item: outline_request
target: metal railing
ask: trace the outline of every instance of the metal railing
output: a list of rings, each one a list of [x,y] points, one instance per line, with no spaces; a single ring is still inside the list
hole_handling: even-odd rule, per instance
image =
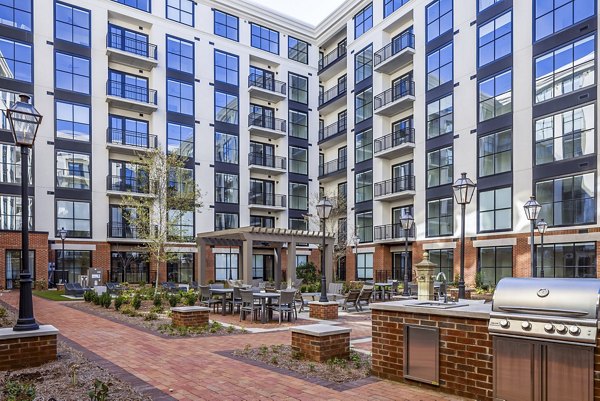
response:
[[[248,126],[255,126],[278,131],[285,133],[286,131],[286,120],[281,119],[272,117],[268,117],[262,114],[256,113],[250,113],[248,117]]]
[[[411,33],[407,32],[396,38],[386,46],[374,53],[374,66],[376,67],[391,57],[397,54],[406,48],[410,48],[414,49],[415,45],[415,35]]]
[[[319,95],[319,107],[340,96],[346,93],[347,89],[347,85],[346,81],[337,84],[333,87],[322,94]]]
[[[318,62],[318,74],[323,70],[341,59],[346,56],[347,50],[346,45],[342,45],[337,47],[333,51],[322,57]]]
[[[388,104],[396,101],[404,97],[409,96],[414,96],[415,92],[415,85],[414,81],[404,81],[395,85],[391,88],[382,93],[378,94],[374,99],[374,109],[376,110]]]
[[[405,239],[406,233],[400,222],[394,224],[382,225],[374,227],[374,240],[376,241],[398,239]],[[412,239],[416,238],[416,229],[414,225],[408,232],[408,238]]]
[[[131,177],[115,176],[107,175],[107,190],[111,191],[128,192],[144,194],[148,194],[149,190],[148,180],[141,177]]]
[[[375,182],[374,189],[374,197],[387,195],[406,191],[411,191],[415,189],[415,176],[402,176],[376,183]]]
[[[260,192],[249,192],[248,199],[249,205],[273,206],[276,207],[287,207],[287,200],[286,195]]]
[[[257,74],[250,74],[248,78],[248,86],[252,88],[252,86],[264,89],[269,91],[276,92],[281,94],[286,95],[287,91],[287,87],[285,82],[280,81]]]
[[[250,152],[248,155],[248,164],[250,165],[261,166],[280,169],[286,169],[286,163],[287,161],[285,157],[274,156],[272,155],[267,155],[263,153],[255,152]]]
[[[115,238],[138,239],[140,233],[135,225],[120,223],[109,222],[107,225],[107,234],[109,238]]]
[[[399,146],[406,143],[415,143],[415,132],[414,128],[406,128],[408,129],[399,130],[391,133],[380,138],[374,139],[374,152],[376,153]]]
[[[157,60],[157,46],[149,42],[129,37],[127,37],[123,32],[109,32],[107,35],[107,47],[120,50],[140,56]]]
[[[107,130],[107,142],[110,143],[141,148],[157,148],[157,136],[145,133],[142,133],[134,131],[130,131],[119,128],[113,128],[109,127]]]
[[[347,128],[347,118],[345,117],[329,125],[319,130],[319,142],[329,138],[341,133],[346,132]]]
[[[143,86],[127,84],[121,81],[111,80],[107,80],[107,95],[119,97],[153,105],[157,105],[157,91]]]
[[[335,159],[326,163],[319,165],[319,177],[321,177],[341,171],[346,169],[347,165],[347,161],[346,158],[341,158],[339,159]]]

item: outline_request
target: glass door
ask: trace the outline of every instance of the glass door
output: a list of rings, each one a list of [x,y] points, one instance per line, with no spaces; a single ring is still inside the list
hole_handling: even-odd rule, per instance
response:
[[[274,191],[275,185],[274,181],[251,179],[250,182],[250,190],[251,204],[265,205],[270,206],[275,206],[275,195]]]
[[[256,164],[264,166],[273,167],[275,166],[275,157],[274,153],[275,151],[274,145],[265,144],[258,142],[250,142],[251,160],[251,164]]]
[[[413,174],[413,161],[407,162],[392,166],[392,189],[393,193],[401,191],[408,190],[412,188],[411,182]]]
[[[264,70],[256,67],[250,66],[250,71],[251,83],[257,86],[271,91],[275,91],[275,84],[274,73],[269,71]]]
[[[392,101],[398,100],[402,97],[410,94],[412,79],[412,72],[398,78],[392,82]]]
[[[275,129],[275,109],[254,104],[250,104],[250,111],[252,114],[255,123],[254,125],[260,126],[264,128]]]

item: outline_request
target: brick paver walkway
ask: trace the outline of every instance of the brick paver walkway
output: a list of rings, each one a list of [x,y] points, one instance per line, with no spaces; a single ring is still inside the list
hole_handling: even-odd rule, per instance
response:
[[[290,344],[290,332],[281,331],[269,333],[214,337],[179,339],[166,339],[67,307],[62,304],[34,297],[34,307],[37,320],[46,324],[51,324],[58,328],[63,336],[123,369],[151,385],[179,400],[325,400],[389,400],[402,401],[465,400],[459,397],[449,396],[412,386],[386,381],[377,381],[342,391],[326,387],[220,355],[216,352],[243,348],[247,344],[253,345]],[[0,299],[12,305],[17,305],[18,293],[3,293]]]

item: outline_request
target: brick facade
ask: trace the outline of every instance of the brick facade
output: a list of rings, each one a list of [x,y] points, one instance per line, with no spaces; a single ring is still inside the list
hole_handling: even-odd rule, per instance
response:
[[[291,346],[293,351],[298,352],[307,359],[319,362],[324,362],[333,358],[348,359],[350,350],[350,333],[339,334],[328,336],[313,336],[302,333],[292,332]]]
[[[30,266],[31,269],[35,268],[35,273],[34,280],[41,281],[47,282],[48,276],[48,233],[44,232],[30,232],[29,241],[30,250],[35,251],[35,266]],[[21,250],[21,231],[0,231],[0,289],[4,289],[6,285],[6,251],[15,250]]]
[[[338,318],[338,312],[339,304],[336,302],[329,302],[325,303],[317,302],[309,302],[309,317],[311,318],[325,320],[334,320]]]
[[[57,334],[5,339],[0,339],[0,371],[20,369],[30,367],[40,366],[45,363],[56,360],[57,356]]]

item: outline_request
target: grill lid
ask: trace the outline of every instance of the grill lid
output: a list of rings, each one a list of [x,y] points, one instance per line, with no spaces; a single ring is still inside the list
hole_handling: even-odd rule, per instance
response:
[[[492,311],[505,313],[528,314],[559,316],[581,319],[598,319],[598,307],[600,288],[600,279],[567,279],[545,278],[503,278],[499,282],[494,293]]]

